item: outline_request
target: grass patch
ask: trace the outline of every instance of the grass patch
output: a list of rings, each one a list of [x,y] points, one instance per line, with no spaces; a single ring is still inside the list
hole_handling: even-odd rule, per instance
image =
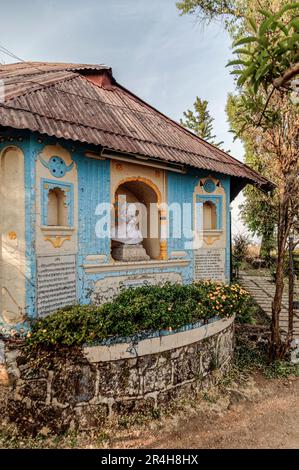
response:
[[[241,334],[236,336],[236,343],[233,368],[236,377],[241,377],[248,376],[255,372],[261,372],[267,379],[286,378],[291,375],[299,377],[299,364],[294,364],[288,361],[283,360],[279,360],[269,363],[269,347],[267,341],[255,341],[251,340],[243,334]]]

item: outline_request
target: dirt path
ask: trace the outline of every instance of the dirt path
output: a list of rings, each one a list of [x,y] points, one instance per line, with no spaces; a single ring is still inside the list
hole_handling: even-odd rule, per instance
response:
[[[194,416],[182,416],[176,421],[172,419],[154,426],[150,430],[132,431],[126,436],[120,435],[111,442],[109,447],[128,448],[295,448],[299,449],[299,379],[281,380],[266,380],[258,377],[252,397],[242,398],[237,394],[235,398],[231,398],[228,406],[224,403],[217,409],[212,405],[204,410],[197,410]]]

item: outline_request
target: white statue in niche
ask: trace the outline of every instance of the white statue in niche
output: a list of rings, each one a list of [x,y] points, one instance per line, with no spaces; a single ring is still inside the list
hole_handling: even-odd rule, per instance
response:
[[[137,206],[133,203],[127,203],[124,199],[119,197],[118,202],[118,224],[116,228],[116,233],[117,237],[112,239],[113,240],[121,243],[127,245],[136,245],[141,243],[143,239],[142,234],[138,227],[137,212]]]

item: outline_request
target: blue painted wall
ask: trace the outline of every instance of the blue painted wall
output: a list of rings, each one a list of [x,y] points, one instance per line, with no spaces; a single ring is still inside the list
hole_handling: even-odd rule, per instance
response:
[[[186,214],[185,218],[181,218],[181,227],[178,227],[182,234],[184,226],[187,233],[180,238],[175,238],[176,227],[173,219],[173,215],[170,211],[169,218],[169,230],[168,255],[175,250],[182,250],[187,251],[188,256],[191,261],[190,265],[183,270],[183,274],[185,282],[192,282],[194,269],[193,249],[186,249],[192,240],[191,234],[194,229],[194,212],[193,195],[195,188],[198,184],[200,179],[211,174],[210,171],[192,169],[185,174],[180,174],[172,172],[168,172],[168,203],[170,206],[174,203],[179,203],[183,215],[183,209],[184,203],[188,203],[192,202],[190,214]],[[221,184],[225,191],[226,197],[226,204],[225,208],[227,224],[223,229],[226,230],[226,265],[225,269],[227,281],[230,281],[230,192],[230,177],[219,173],[212,173],[216,178],[220,180]]]
[[[93,281],[84,271],[83,266],[87,255],[107,255],[107,260],[110,255],[110,240],[108,237],[102,238],[97,238],[95,228],[101,216],[97,212],[98,204],[103,203],[110,204],[110,162],[107,160],[98,160],[85,157],[83,150],[79,149],[73,153],[72,157],[77,164],[78,178],[78,275],[78,294],[79,300],[85,303],[88,302],[88,290],[92,287]]]
[[[95,282],[107,276],[129,275],[141,273],[138,269],[111,273],[91,274],[85,274],[83,267],[87,255],[106,255],[108,260],[110,256],[110,241],[108,236],[103,239],[96,237],[95,228],[101,216],[96,213],[97,205],[103,202],[110,204],[110,160],[99,160],[86,158],[83,153],[87,151],[87,147],[80,144],[61,142],[61,144],[70,151],[73,159],[77,163],[78,177],[78,254],[77,258],[78,272],[78,300],[82,302],[88,302],[90,290]],[[25,170],[25,199],[26,221],[26,312],[29,318],[34,318],[36,314],[36,264],[35,241],[36,207],[35,193],[36,181],[36,163],[37,157],[45,145],[57,143],[57,139],[41,137],[33,133],[8,130],[0,133],[0,151],[11,144],[17,146],[24,152]],[[204,171],[193,170],[184,175],[168,171],[168,204],[178,203],[183,213],[183,204],[192,202],[192,212],[183,218],[180,229],[182,236],[174,239],[176,229],[173,225],[172,215],[170,212],[169,225],[168,254],[179,249],[187,252],[190,263],[187,267],[170,267],[146,269],[147,274],[163,272],[178,272],[182,274],[184,282],[192,282],[194,266],[193,259],[193,250],[188,248],[188,242],[192,242],[193,219],[194,221],[193,192],[200,179],[208,174]],[[227,219],[226,232],[227,236],[226,257],[226,278],[230,278],[230,226],[229,222],[230,212],[230,177],[219,174],[214,174],[220,180],[226,194],[226,207]],[[190,233],[183,235],[183,227],[188,227]]]

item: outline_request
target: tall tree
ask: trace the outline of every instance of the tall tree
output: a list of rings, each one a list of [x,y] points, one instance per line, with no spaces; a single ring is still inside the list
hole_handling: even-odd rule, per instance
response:
[[[231,72],[239,76],[237,84],[242,91],[242,101],[239,106],[240,120],[243,123],[240,132],[244,133],[255,127],[263,129],[261,143],[264,148],[264,155],[271,154],[271,164],[277,176],[278,186],[277,266],[276,271],[276,286],[274,300],[272,306],[272,337],[271,348],[272,360],[281,357],[288,353],[293,333],[293,310],[291,305],[289,312],[289,321],[287,341],[282,341],[279,324],[284,284],[284,266],[286,255],[288,237],[295,228],[298,216],[299,204],[299,122],[298,107],[290,98],[289,82],[299,74],[299,24],[297,12],[299,8],[299,3],[286,4],[277,11],[267,10],[259,10],[263,18],[259,24],[255,22],[254,18],[248,18],[253,32],[234,42],[235,53],[239,56],[239,60],[231,61],[229,65],[239,67]]]
[[[188,110],[183,113],[184,119],[180,119],[180,124],[184,127],[189,129],[201,138],[207,141],[216,146],[220,146],[223,142],[215,142],[216,135],[213,135],[213,123],[214,119],[211,115],[208,109],[208,101],[201,99],[197,96],[193,106],[195,110]]]
[[[298,75],[298,3],[290,4],[283,0],[213,0],[209,1],[197,0],[182,0],[176,4],[182,14],[195,14],[199,21],[207,23],[213,20],[221,20],[234,41],[236,60],[230,63],[234,68],[233,72],[237,78],[238,93],[235,112],[238,117],[238,135],[247,146],[247,161],[252,155],[258,165],[265,165],[272,174],[278,185],[276,196],[278,201],[277,242],[277,251],[276,288],[274,301],[272,307],[272,323],[271,358],[275,359],[284,355],[288,348],[292,334],[292,319],[290,317],[287,342],[282,341],[279,328],[279,318],[281,307],[284,280],[283,275],[288,235],[298,220],[299,203],[298,158],[299,126],[297,109],[289,98],[289,90],[290,80]],[[246,194],[251,198],[250,202],[254,204],[254,191]]]
[[[242,220],[248,228],[252,235],[256,235],[261,238],[261,247],[260,254],[262,258],[269,262],[271,261],[271,253],[276,245],[276,230],[278,219],[278,201],[275,193],[270,195],[260,191],[259,189],[253,186],[247,186],[244,190],[245,201],[239,207]],[[277,180],[271,166],[261,153],[260,145],[262,138],[262,132],[255,129],[254,132],[243,132],[240,137],[240,126],[241,128],[239,110],[241,97],[229,94],[227,102],[226,111],[231,129],[239,136],[244,146],[244,159],[245,163],[274,182]]]

